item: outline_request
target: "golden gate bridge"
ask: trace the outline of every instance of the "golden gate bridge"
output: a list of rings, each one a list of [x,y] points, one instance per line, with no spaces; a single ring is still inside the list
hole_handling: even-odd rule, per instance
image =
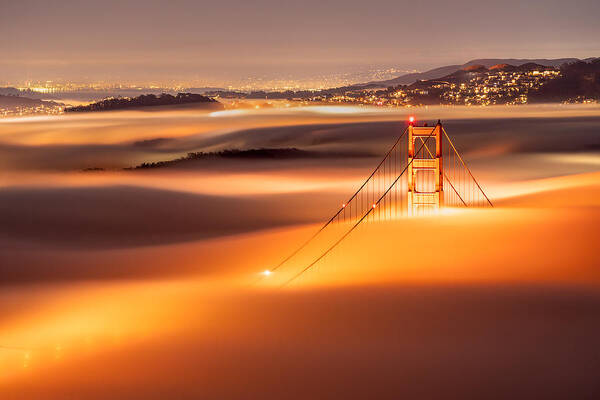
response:
[[[472,173],[439,120],[434,126],[423,125],[419,127],[415,122],[414,117],[410,117],[407,127],[364,182],[315,233],[273,268],[263,271],[264,278],[278,272],[276,281],[285,286],[297,280],[326,259],[359,227],[375,222],[401,219],[407,217],[434,215],[443,208],[470,208],[493,207],[492,203]]]

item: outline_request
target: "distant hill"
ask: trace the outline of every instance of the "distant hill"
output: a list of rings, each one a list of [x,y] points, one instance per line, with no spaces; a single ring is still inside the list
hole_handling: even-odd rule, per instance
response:
[[[143,163],[131,169],[144,169],[157,168],[186,165],[194,162],[219,159],[268,159],[273,160],[280,159],[292,159],[310,157],[313,153],[295,148],[261,148],[259,149],[253,149],[243,150],[233,149],[214,152],[192,152],[183,157],[171,160],[147,163]]]
[[[551,66],[546,66],[531,62],[517,66],[504,63],[493,65],[489,68],[487,68],[481,64],[475,64],[469,65],[443,77],[426,80],[419,80],[408,86],[414,88],[429,88],[434,84],[442,82],[447,83],[461,83],[466,82],[473,77],[479,74],[498,71],[511,72],[523,71],[524,72],[537,70],[541,71],[546,70],[557,69]]]
[[[515,67],[509,64],[503,63],[499,64],[497,64],[490,67],[489,69],[492,70],[505,70],[508,68],[510,68]]]
[[[561,67],[561,75],[557,78],[549,82],[538,89],[531,92],[529,96],[531,102],[559,102],[570,101],[593,100],[600,100],[600,58],[592,59],[588,62],[582,61],[566,64]]]
[[[519,66],[530,63],[538,64],[543,66],[558,67],[564,64],[579,61],[579,59],[573,58],[562,58],[558,59],[475,59],[461,65],[452,65],[440,67],[420,73],[413,73],[404,75],[388,80],[378,81],[374,81],[363,84],[352,85],[357,88],[363,87],[376,88],[376,87],[383,88],[400,85],[408,85],[420,80],[425,80],[438,79],[451,74],[459,70],[467,68],[476,65],[488,68],[499,65],[505,64],[515,66]]]
[[[0,90],[0,95],[9,96],[20,96],[24,94],[18,89],[13,87],[12,87],[1,87]]]
[[[185,93],[179,93],[175,96],[164,93],[158,96],[151,94],[142,95],[132,98],[111,98],[103,100],[85,106],[67,107],[64,112],[83,112],[106,111],[128,109],[155,106],[176,105],[187,104],[196,104],[200,103],[209,104],[220,104],[215,100],[199,94]]]
[[[224,160],[253,161],[257,160],[266,161],[305,159],[344,158],[371,157],[371,154],[364,152],[334,152],[312,151],[295,148],[257,148],[255,149],[229,149],[212,152],[192,152],[180,158],[164,161],[145,163],[139,165],[132,168],[125,168],[128,170],[150,169],[168,167],[187,167],[200,165],[204,167],[210,165],[205,162],[211,162]],[[102,170],[101,168],[92,168],[87,171],[93,171]]]
[[[484,76],[494,76],[495,71],[504,71],[510,73],[538,71],[554,71],[550,79],[544,78],[529,90],[525,92],[530,103],[580,102],[600,100],[600,58],[596,58],[589,61],[578,61],[564,64],[559,68],[530,62],[517,66],[504,63],[494,65],[488,68],[481,64],[475,64],[467,66],[440,78],[417,81],[405,88],[409,90],[419,90],[424,92],[420,101],[424,104],[437,104],[444,91],[443,85],[454,84],[468,84],[475,79]],[[505,96],[504,100],[509,100],[511,96]]]
[[[20,89],[13,87],[0,87],[0,95],[8,95],[28,97],[33,99],[72,100],[77,100],[87,102],[99,101],[111,97],[121,98],[122,97],[134,97],[138,96],[142,93],[147,94],[161,95],[163,93],[167,93],[173,95],[179,93],[168,88],[152,88],[148,87],[132,88],[106,88],[102,89],[84,88],[73,91],[60,91],[60,89],[53,90],[52,92],[46,93],[37,92],[30,89]],[[226,89],[215,87],[192,87],[190,88],[183,88],[179,91],[186,93],[203,94],[213,91],[224,90]]]
[[[32,99],[27,97],[23,97],[12,95],[0,95],[0,108],[10,109],[20,107],[34,107],[43,105],[46,106],[53,107],[62,105],[63,104],[51,101],[44,101],[37,99]]]

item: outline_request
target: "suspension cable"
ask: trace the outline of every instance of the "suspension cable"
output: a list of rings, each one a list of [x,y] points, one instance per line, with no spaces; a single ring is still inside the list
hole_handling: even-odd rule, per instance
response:
[[[462,164],[469,174],[489,204],[493,207],[492,203],[483,190],[475,178],[458,152],[452,141],[449,136],[446,132],[444,128],[442,126],[442,132],[443,130],[445,136],[449,142]]]
[[[396,184],[400,178],[406,171],[413,161],[414,157],[411,160],[382,195],[378,199],[358,221],[339,239],[315,260],[290,279],[284,283],[281,287],[285,287],[286,286],[309,270],[318,262],[335,248],[340,243],[353,231],[357,228],[360,224],[379,204],[382,200],[390,191]],[[422,143],[421,148],[414,154],[418,154],[426,143]],[[430,138],[435,130],[435,127],[427,138]]]
[[[408,126],[402,134],[401,134],[393,145],[373,171],[365,181],[359,188],[339,210],[316,232],[307,240],[287,257],[278,264],[278,265],[271,269],[271,271],[275,271],[282,266],[304,248],[314,239],[326,228],[331,224],[337,216],[345,210],[346,205],[349,205],[352,201],[358,194],[367,184],[379,169],[389,155],[392,151],[398,144],[402,138],[408,131]],[[352,217],[350,214],[350,220]]]
[[[469,207],[467,204],[460,195],[446,174],[445,171],[442,170],[442,172],[444,176],[456,194],[463,204],[467,207]],[[433,154],[432,153],[427,146],[425,146],[431,158],[433,158]],[[425,143],[425,142],[422,137],[419,137],[423,143],[424,145]]]

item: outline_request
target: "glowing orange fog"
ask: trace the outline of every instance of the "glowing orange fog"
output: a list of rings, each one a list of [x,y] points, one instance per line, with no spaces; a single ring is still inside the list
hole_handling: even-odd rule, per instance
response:
[[[185,279],[166,279],[145,283],[65,284],[36,292],[18,311],[4,316],[1,342],[22,348],[2,353],[3,379],[22,374],[42,374],[49,368],[60,368],[72,361],[114,348],[122,348],[191,329],[187,322],[191,315],[195,325],[205,316],[211,320],[202,329],[212,332],[219,325],[229,323],[220,318],[220,304],[228,304],[227,297],[240,290],[261,290],[277,286],[281,277],[300,265],[304,260],[271,274],[260,274],[275,264],[317,227],[311,226],[244,235],[238,237],[150,249],[104,252],[93,255],[99,267],[108,262],[126,268],[129,263],[144,263],[152,271],[193,274]],[[539,192],[537,202],[541,209],[511,208],[508,204],[489,210],[458,210],[435,216],[366,224],[329,257],[284,291],[323,285],[410,284],[538,283],[592,285],[600,284],[600,275],[592,249],[597,239],[600,216],[589,208],[567,208],[568,198],[559,204],[554,192]],[[569,185],[570,196],[584,196],[589,186],[575,187],[563,177],[551,186]],[[0,304],[6,305],[21,289],[12,289],[0,297]],[[572,177],[576,181],[588,183],[596,176]],[[432,238],[424,244],[422,237]]]
[[[251,398],[293,392],[307,399],[327,388],[342,388],[355,381],[361,390],[341,396],[377,394],[386,381],[415,387],[415,399],[432,369],[441,368],[450,383],[490,365],[490,380],[507,365],[506,352],[571,360],[571,347],[560,348],[565,337],[592,344],[597,320],[594,296],[600,283],[596,246],[600,235],[600,175],[596,158],[587,153],[566,162],[563,155],[516,153],[518,146],[502,137],[480,151],[469,152],[477,176],[493,199],[496,208],[480,209],[445,208],[429,216],[410,218],[390,213],[390,218],[368,219],[329,255],[287,286],[280,288],[319,254],[318,248],[310,248],[279,268],[275,267],[316,231],[334,211],[348,206],[348,198],[372,168],[373,158],[358,156],[312,164],[303,160],[252,169],[246,163],[221,169],[134,171],[115,170],[86,174],[69,168],[39,171],[27,162],[46,162],[44,150],[29,159],[4,160],[8,172],[3,175],[4,207],[19,218],[3,217],[14,229],[4,235],[0,262],[4,276],[0,297],[0,398],[14,399],[104,398],[169,398],[185,392],[200,398]],[[63,144],[120,144],[163,137],[179,137],[186,146],[200,137],[216,137],[243,128],[317,123],[399,120],[398,112],[312,106],[307,109],[229,110],[211,115],[177,111],[162,114],[120,113],[42,121],[0,121],[0,140],[33,151],[39,146]],[[419,120],[432,113],[494,118],[515,112],[504,108],[492,108],[476,115],[464,110],[422,110]],[[135,162],[121,149],[103,149],[99,159],[114,155],[115,165]],[[562,116],[597,114],[597,109],[554,106]],[[359,140],[355,148],[374,150],[390,146],[386,137],[375,143]],[[331,240],[348,229],[349,222],[342,219],[322,240]],[[544,367],[523,356],[521,376]],[[547,113],[545,105],[521,111],[528,117]],[[364,204],[386,215],[386,202]],[[166,143],[161,157],[180,155],[179,142],[172,154]],[[212,220],[209,225],[188,225],[188,218]],[[230,143],[244,145],[264,130]],[[319,127],[311,136],[327,135],[327,127]],[[129,220],[137,205],[147,211]],[[584,363],[593,352],[578,351]],[[130,212],[120,212],[126,201]],[[209,212],[200,213],[212,201]]]

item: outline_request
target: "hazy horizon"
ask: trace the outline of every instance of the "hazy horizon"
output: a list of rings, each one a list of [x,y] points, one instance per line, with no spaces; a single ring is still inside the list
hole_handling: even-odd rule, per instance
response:
[[[0,39],[3,51],[0,67],[0,77],[7,82],[30,80],[114,81],[121,82],[183,81],[209,85],[236,84],[245,79],[313,79],[367,68],[396,68],[402,70],[424,70],[443,65],[458,64],[477,58],[585,58],[600,55],[599,28],[595,21],[600,5],[593,1],[558,2],[483,2],[467,1],[448,3],[436,1],[425,6],[406,1],[377,0],[364,4],[358,1],[306,2],[295,4],[263,0],[251,4],[235,0],[207,5],[201,2],[179,1],[168,7],[157,1],[104,2],[97,3],[66,1],[56,4],[34,0],[4,4],[0,16]]]

